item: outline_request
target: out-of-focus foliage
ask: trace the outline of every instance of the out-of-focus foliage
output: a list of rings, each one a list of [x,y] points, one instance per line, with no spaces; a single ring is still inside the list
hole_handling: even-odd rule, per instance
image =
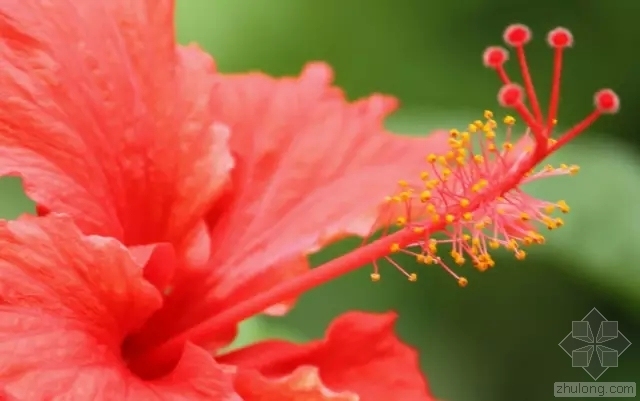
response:
[[[631,1],[605,2],[592,0],[538,1],[475,0],[439,2],[375,0],[325,1],[274,0],[253,2],[233,0],[178,0],[179,39],[184,42],[196,41],[213,54],[222,72],[240,72],[257,69],[278,75],[298,73],[305,62],[322,59],[333,64],[338,82],[352,99],[378,91],[394,94],[402,100],[403,109],[389,120],[389,126],[399,132],[423,134],[435,128],[461,128],[487,108],[496,110],[497,77],[481,66],[480,55],[486,45],[500,44],[503,27],[512,22],[522,22],[534,28],[534,42],[526,49],[541,99],[548,97],[552,55],[543,38],[548,30],[561,24],[573,30],[577,44],[565,56],[560,126],[568,127],[592,109],[592,92],[606,85],[615,89],[622,98],[623,110],[618,116],[604,118],[594,129],[554,157],[554,161],[581,164],[581,174],[532,184],[532,192],[551,200],[566,199],[572,207],[564,228],[547,236],[547,245],[531,252],[526,262],[515,262],[510,254],[498,254],[496,268],[480,275],[463,266],[471,284],[464,290],[437,268],[415,266],[411,260],[399,258],[404,267],[419,272],[419,283],[410,283],[387,267],[380,283],[371,284],[366,268],[307,294],[290,315],[282,319],[259,319],[246,322],[239,342],[245,343],[263,337],[280,337],[298,340],[319,337],[332,317],[347,309],[382,310],[395,309],[400,313],[399,330],[402,338],[419,349],[423,368],[438,398],[453,401],[552,400],[552,382],[591,380],[583,370],[571,367],[571,360],[557,345],[571,329],[571,321],[580,319],[595,306],[610,320],[619,320],[619,328],[633,344],[620,359],[619,366],[606,372],[599,381],[634,381],[640,377],[640,175],[640,139],[635,112],[640,106],[640,54],[631,50],[640,28],[636,21],[640,4]],[[17,180],[3,180],[0,214],[11,218],[28,207]],[[355,246],[358,241],[348,240],[332,246],[312,257],[315,266]],[[510,63],[510,74],[518,76],[514,63]]]

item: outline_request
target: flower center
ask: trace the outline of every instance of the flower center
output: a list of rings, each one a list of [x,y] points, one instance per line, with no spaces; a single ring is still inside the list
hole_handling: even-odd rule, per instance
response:
[[[231,307],[214,314],[210,313],[196,324],[156,344],[140,344],[141,348],[125,353],[131,369],[146,378],[157,377],[171,370],[179,358],[185,343],[205,344],[218,333],[282,301],[295,298],[306,291],[373,262],[372,280],[377,281],[381,278],[376,260],[386,259],[413,282],[418,275],[406,271],[391,259],[390,255],[399,252],[413,254],[419,262],[439,265],[456,279],[461,286],[467,285],[467,279],[456,274],[436,255],[439,244],[451,245],[450,253],[455,263],[462,264],[467,257],[479,271],[495,265],[487,250],[502,247],[513,252],[518,260],[527,256],[521,245],[543,243],[545,239],[532,224],[538,222],[550,229],[562,226],[563,220],[548,216],[553,210],[568,211],[568,206],[562,201],[553,203],[531,198],[520,189],[520,185],[537,178],[577,172],[577,166],[544,167],[542,171],[534,172],[536,166],[591,125],[603,114],[616,113],[619,107],[619,99],[613,91],[607,89],[596,92],[594,112],[562,134],[554,135],[558,105],[563,51],[574,43],[569,30],[560,27],[551,31],[547,39],[554,52],[553,80],[547,115],[543,115],[526,62],[524,46],[532,38],[529,29],[522,25],[511,25],[504,32],[505,42],[515,49],[523,78],[524,88],[512,83],[503,67],[509,53],[501,47],[488,47],[483,56],[484,64],[495,70],[503,85],[498,94],[500,105],[514,109],[527,126],[524,140],[513,142],[511,136],[515,118],[508,116],[504,119],[507,139],[499,146],[495,143],[497,123],[490,111],[485,112],[485,121],[474,121],[466,131],[451,130],[449,141],[450,150],[441,155],[428,154],[425,166],[415,181],[399,181],[400,190],[389,197],[382,211],[385,215],[375,229],[395,223],[400,229],[392,234],[384,230],[382,237],[318,267],[235,304]],[[445,239],[435,239],[437,233],[444,233]],[[524,104],[525,93],[529,100],[530,108]]]

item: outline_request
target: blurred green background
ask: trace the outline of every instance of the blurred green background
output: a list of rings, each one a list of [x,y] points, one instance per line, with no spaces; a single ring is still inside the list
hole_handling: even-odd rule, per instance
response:
[[[419,350],[422,366],[438,399],[454,401],[553,400],[553,382],[591,380],[580,368],[571,368],[571,360],[557,345],[570,332],[572,320],[579,320],[595,306],[610,320],[619,320],[619,328],[633,344],[620,358],[619,367],[608,370],[598,381],[637,381],[640,377],[640,187],[640,143],[635,112],[640,106],[640,55],[632,50],[634,37],[640,37],[640,3],[621,1],[568,0],[564,1],[450,0],[445,2],[373,0],[324,1],[281,0],[259,1],[219,0],[178,0],[179,40],[184,43],[196,41],[213,54],[222,72],[240,72],[258,69],[276,75],[297,74],[305,62],[324,59],[334,66],[338,82],[352,99],[379,91],[399,96],[403,108],[389,120],[388,126],[399,132],[426,133],[435,128],[462,128],[488,108],[497,111],[496,96],[498,82],[493,72],[482,67],[480,56],[486,45],[500,44],[503,27],[512,22],[526,23],[534,30],[534,42],[526,49],[541,99],[547,99],[552,55],[543,38],[548,30],[559,25],[572,29],[577,43],[565,57],[560,126],[572,124],[591,110],[594,90],[611,86],[622,98],[622,111],[615,117],[604,117],[594,128],[558,155],[555,160],[582,165],[579,176],[546,180],[531,188],[531,193],[553,200],[565,198],[572,207],[564,228],[547,236],[548,244],[531,251],[526,262],[514,262],[512,255],[496,254],[497,268],[483,274],[466,274],[471,284],[465,289],[458,288],[455,281],[438,269],[420,270],[420,281],[411,284],[387,268],[380,283],[371,284],[366,268],[306,294],[291,314],[283,319],[258,318],[245,323],[237,345],[268,337],[280,337],[299,341],[320,337],[332,318],[349,309],[399,311],[398,335]],[[2,180],[3,215],[13,217],[28,207],[17,180]],[[356,242],[347,240],[312,256],[314,266],[351,248]],[[413,270],[412,260],[400,261]],[[510,62],[512,76],[519,76]]]

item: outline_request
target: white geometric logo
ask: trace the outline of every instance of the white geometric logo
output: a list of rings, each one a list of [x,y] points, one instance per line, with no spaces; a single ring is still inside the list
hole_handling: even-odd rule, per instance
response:
[[[595,381],[609,368],[618,366],[618,359],[632,343],[619,331],[617,321],[609,321],[594,307],[581,321],[572,321],[572,331],[558,344],[572,359],[572,367],[582,367]],[[597,329],[597,336],[592,335]],[[599,357],[593,358],[594,352]]]

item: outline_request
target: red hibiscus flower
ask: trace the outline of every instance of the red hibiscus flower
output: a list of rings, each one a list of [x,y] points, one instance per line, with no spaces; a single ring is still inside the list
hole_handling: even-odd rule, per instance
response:
[[[522,104],[523,90],[507,81],[499,99],[520,113],[534,135],[532,149],[517,145],[487,156],[487,168],[478,191],[460,191],[461,176],[475,171],[457,158],[473,156],[464,135],[454,143],[441,134],[415,140],[386,134],[379,126],[394,106],[393,100],[378,95],[352,104],[331,84],[331,72],[322,64],[309,65],[298,78],[275,79],[259,74],[234,77],[220,76],[207,56],[195,48],[175,46],[172,1],[54,2],[9,0],[0,5],[0,174],[20,175],[41,216],[0,223],[0,385],[11,398],[31,400],[349,400],[432,400],[418,370],[416,353],[392,336],[394,316],[348,313],[334,321],[325,340],[301,345],[269,341],[214,358],[211,354],[232,339],[238,322],[262,311],[281,313],[305,290],[406,246],[418,244],[422,259],[434,255],[425,235],[466,222],[492,224],[466,215],[510,199],[535,165],[604,113],[617,109],[617,99],[611,91],[598,94],[595,114],[550,145],[551,130]],[[305,255],[347,233],[367,235],[379,211],[402,214],[404,229],[308,272]],[[405,181],[393,204],[379,208],[390,181],[412,173],[430,151],[442,165],[426,165],[434,201],[415,211],[418,189]],[[498,227],[515,228],[519,216],[510,214]],[[491,63],[504,79],[499,56],[490,54]],[[532,89],[525,76],[525,86],[530,97]]]
[[[299,78],[273,79],[259,73],[229,78],[216,74],[212,60],[197,48],[177,46],[173,37],[173,1],[47,2],[17,0],[0,3],[0,174],[22,176],[26,193],[36,202],[40,217],[2,223],[0,237],[3,244],[0,292],[1,336],[0,386],[17,399],[193,400],[274,399],[388,399],[391,392],[406,399],[431,400],[414,352],[392,336],[394,316],[351,313],[337,319],[324,341],[305,345],[275,344],[221,357],[219,365],[209,353],[232,340],[238,320],[215,328],[166,354],[159,363],[146,363],[148,352],[213,316],[243,314],[259,294],[307,271],[306,255],[331,240],[350,233],[366,234],[377,215],[380,204],[394,176],[408,174],[423,157],[423,149],[444,149],[446,142],[438,138],[402,138],[382,131],[382,120],[395,106],[395,100],[380,95],[349,104],[338,89],[330,86],[331,72],[323,63],[308,66]],[[293,295],[259,308],[282,314]],[[388,375],[389,368],[402,373],[397,377]]]

